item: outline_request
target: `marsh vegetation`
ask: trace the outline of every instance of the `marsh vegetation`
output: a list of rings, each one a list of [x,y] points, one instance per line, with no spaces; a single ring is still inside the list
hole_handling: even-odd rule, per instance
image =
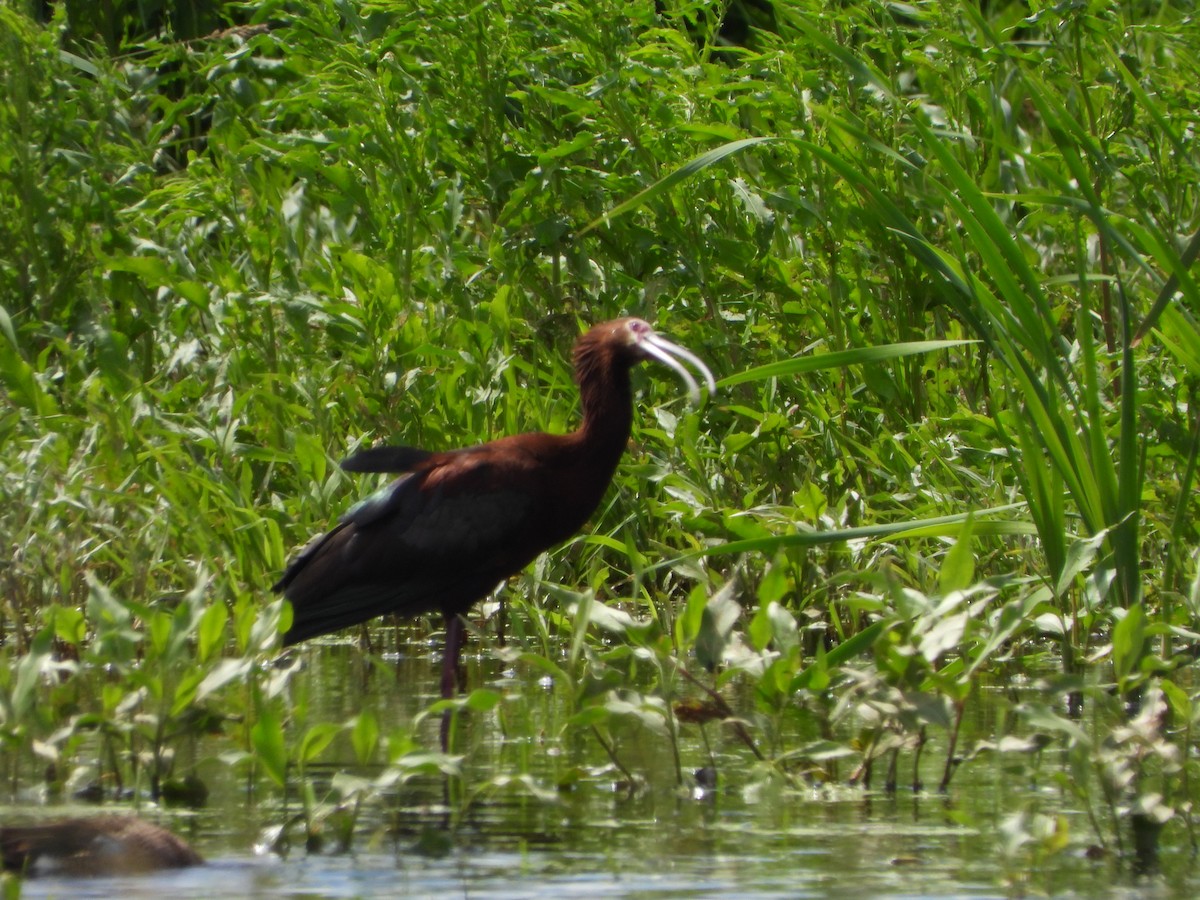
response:
[[[538,869],[537,835],[604,822],[616,839],[586,854],[703,854],[654,841],[655,822],[675,821],[682,833],[739,826],[748,864],[722,872],[712,891],[780,889],[742,876],[820,838],[793,826],[847,810],[900,836],[899,797],[951,830],[961,878],[905,867],[910,891],[1021,892],[1151,881],[1193,892],[1200,642],[1196,466],[1200,444],[1200,296],[1196,281],[1200,37],[1189,2],[775,2],[772,22],[731,46],[699,2],[283,2],[129,4],[0,6],[0,772],[9,809],[88,803],[221,811],[178,816],[245,838],[290,857],[374,852],[386,840],[429,858],[520,834],[505,851]],[[670,380],[640,375],[633,438],[609,494],[583,534],[538,560],[470,615],[473,655],[462,699],[436,699],[440,619],[357,629],[280,656],[290,611],[268,591],[291,554],[377,484],[336,464],[360,447],[396,442],[440,451],[526,430],[569,431],[578,416],[567,351],[587,323],[636,314],[705,359],[720,381],[714,402],[690,408]],[[948,852],[922,831],[914,850],[881,842],[876,867]],[[438,748],[437,719],[455,710],[451,752]]]

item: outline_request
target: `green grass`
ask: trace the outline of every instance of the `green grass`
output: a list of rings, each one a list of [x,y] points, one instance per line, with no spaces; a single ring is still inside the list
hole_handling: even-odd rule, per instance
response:
[[[718,58],[649,3],[438,3],[257,3],[238,14],[278,28],[180,41],[171,31],[119,38],[111,22],[35,23],[9,6],[0,9],[0,513],[0,767],[14,785],[48,754],[69,771],[84,733],[104,733],[114,771],[193,732],[182,716],[194,704],[239,725],[246,777],[283,785],[344,729],[364,758],[382,745],[365,724],[310,722],[285,670],[263,672],[281,614],[267,591],[289,554],[368,489],[335,464],[358,445],[394,440],[441,450],[527,429],[567,430],[576,419],[568,350],[584,324],[638,313],[707,360],[724,384],[714,404],[689,410],[661,372],[639,372],[638,425],[612,492],[586,534],[537,562],[510,592],[510,632],[526,675],[549,670],[578,698],[573,727],[602,741],[633,712],[613,686],[634,667],[649,683],[635,715],[659,719],[675,745],[674,701],[741,687],[749,739],[781,777],[793,779],[836,744],[854,763],[831,776],[869,783],[873,765],[920,752],[931,729],[946,735],[948,788],[959,721],[981,678],[1054,662],[1066,678],[1012,714],[1021,728],[1053,734],[1085,762],[1074,774],[1103,841],[1124,834],[1133,810],[1173,818],[1163,840],[1186,842],[1195,795],[1193,660],[1200,614],[1195,503],[1200,296],[1195,277],[1199,45],[1187,4],[878,3],[777,2],[778,29]],[[1099,748],[1057,710],[1081,702],[1081,688],[1118,725],[1168,705],[1173,715],[1141,744]],[[806,716],[821,721],[824,750],[790,742]],[[1157,762],[1123,781],[1108,754]],[[122,678],[99,685],[95,672],[112,663]],[[1111,682],[1130,707],[1116,710],[1103,687]]]

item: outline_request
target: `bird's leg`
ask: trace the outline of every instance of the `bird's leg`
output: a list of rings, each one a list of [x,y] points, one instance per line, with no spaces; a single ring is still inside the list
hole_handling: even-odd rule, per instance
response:
[[[445,615],[446,640],[441,681],[441,694],[443,699],[453,698],[458,692],[463,682],[460,666],[460,653],[465,640],[464,622],[459,615]]]
[[[461,649],[465,640],[464,623],[460,615],[454,614],[445,615],[446,633],[441,684],[441,694],[443,699],[450,699],[456,696],[462,683],[459,661]],[[456,710],[446,709],[443,714],[441,726],[441,744],[443,753],[449,753],[449,748],[452,717],[456,715]]]

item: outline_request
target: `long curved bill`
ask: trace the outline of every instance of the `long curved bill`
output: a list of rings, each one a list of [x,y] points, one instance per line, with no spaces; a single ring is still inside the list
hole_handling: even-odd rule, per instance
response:
[[[716,395],[716,386],[714,378],[710,370],[695,354],[683,347],[669,341],[654,332],[641,342],[640,347],[645,353],[672,369],[684,380],[688,388],[689,396],[693,404],[698,404],[701,398],[699,386],[692,374],[679,360],[689,363],[704,377],[710,396]]]

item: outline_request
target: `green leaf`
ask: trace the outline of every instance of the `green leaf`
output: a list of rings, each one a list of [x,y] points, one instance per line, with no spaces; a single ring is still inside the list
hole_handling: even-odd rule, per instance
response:
[[[1124,611],[1123,615],[1114,610],[1114,615],[1120,616],[1113,629],[1113,663],[1118,680],[1126,678],[1138,668],[1144,646],[1147,620],[1142,604],[1137,604]]]
[[[756,137],[731,142],[699,155],[627,200],[619,204],[612,210],[589,223],[576,234],[578,238],[603,225],[610,224],[614,219],[646,204],[651,200],[668,192],[681,182],[695,174],[735,153],[752,146],[775,139],[770,137]]]
[[[350,732],[350,737],[356,758],[360,766],[366,766],[372,761],[379,742],[379,729],[375,716],[368,710],[364,710],[355,719]]]
[[[7,724],[11,727],[20,727],[34,703],[35,690],[40,680],[44,669],[52,661],[51,648],[54,635],[53,629],[48,627],[43,629],[37,633],[28,652],[21,657],[16,667],[16,677],[10,700],[10,709],[6,712],[13,718]]]
[[[823,656],[819,668],[816,663],[811,664],[793,679],[792,690],[813,689],[810,684],[819,671],[832,669],[870,650],[892,622],[880,620],[873,623],[842,642],[826,653],[819,651]]]
[[[792,678],[789,688],[792,692],[803,690],[818,693],[826,691],[831,683],[830,671],[827,659],[827,655],[822,644],[818,643],[816,653],[812,662],[803,670]]]
[[[1072,586],[1075,578],[1090,567],[1109,533],[1105,530],[1086,538],[1078,539],[1072,542],[1068,548],[1064,565],[1055,584],[1055,597],[1065,597]]]
[[[246,658],[232,658],[221,660],[198,686],[196,700],[200,701],[225,685],[235,680],[240,680],[253,668],[253,660]]]
[[[708,601],[707,593],[703,584],[696,584],[689,593],[687,602],[682,613],[678,615],[675,622],[676,642],[681,651],[691,647],[699,634],[703,618],[705,607]]]
[[[281,719],[275,709],[265,709],[260,714],[258,721],[252,726],[250,734],[252,746],[255,752],[255,758],[272,781],[281,788],[285,785],[288,762]]]
[[[768,611],[768,602],[761,602],[758,610],[747,627],[747,633],[755,650],[761,652],[765,651],[773,637],[773,631]]]
[[[596,137],[591,131],[582,131],[572,139],[562,143],[543,152],[538,155],[538,165],[544,168],[554,161],[561,159],[592,147],[596,141]]]
[[[758,610],[748,626],[747,631],[756,650],[763,651],[772,643],[776,651],[786,654],[798,644],[798,629],[795,619],[790,612],[775,601],[761,603]]]
[[[784,556],[777,556],[763,575],[759,583],[757,594],[760,604],[781,601],[793,588]]]
[[[733,541],[701,548],[679,557],[668,559],[648,567],[650,571],[661,568],[677,566],[683,560],[698,557],[750,553],[775,554],[787,548],[825,545],[857,540],[890,537],[923,537],[960,534],[968,517],[1006,512],[1024,507],[1023,502],[982,510],[916,520],[893,522],[843,529],[819,530],[802,530],[787,534]],[[975,520],[972,531],[978,535],[1030,534],[1033,529],[1028,523],[1005,521],[983,521]]]
[[[502,692],[487,688],[476,688],[470,692],[465,699],[465,707],[473,712],[480,713],[489,712],[497,707],[503,700],[504,696]]]
[[[568,684],[570,683],[570,676],[557,663],[543,655],[530,651],[522,651],[517,658],[522,662],[531,665],[544,671],[557,681]]]
[[[942,350],[977,343],[972,340],[940,340],[899,343],[800,356],[755,367],[719,380],[717,384],[719,389],[757,380],[786,377],[818,371],[872,363]]]
[[[568,722],[573,727],[582,729],[597,727],[608,723],[611,716],[610,710],[603,704],[597,703],[581,709],[569,718]]]
[[[1172,681],[1164,680],[1159,684],[1171,708],[1173,715],[1182,723],[1192,722],[1196,707],[1188,693]]]
[[[1090,748],[1092,743],[1086,732],[1077,724],[1061,716],[1044,706],[1040,705],[1025,705],[1018,707],[1018,711],[1032,729],[1058,733],[1066,736],[1073,744],[1086,748]]]
[[[306,730],[300,742],[296,758],[300,766],[305,766],[318,758],[342,729],[336,723],[317,723]]]
[[[224,644],[224,631],[228,618],[228,610],[224,602],[217,600],[210,604],[204,611],[201,617],[197,633],[197,657],[200,662],[207,662]]]
[[[167,656],[167,651],[172,628],[173,615],[157,610],[147,608],[143,617],[143,626],[148,637],[148,649],[154,657],[160,659]]]
[[[969,622],[969,615],[963,612],[945,616],[934,623],[921,637],[919,644],[919,651],[930,664],[936,663],[943,653],[959,645]]]
[[[703,667],[711,671],[721,662],[734,625],[741,614],[741,607],[734,598],[737,582],[736,578],[731,578],[707,602],[702,611],[700,628],[695,643],[694,649],[697,659]]]
[[[591,608],[597,602],[593,592],[589,590],[581,593],[568,592],[576,596],[570,646],[568,653],[568,671],[573,672],[578,671],[578,665],[583,649],[587,633],[587,629],[591,616]]]
[[[944,596],[955,591],[964,590],[970,586],[974,580],[975,574],[974,557],[971,545],[973,518],[969,516],[963,526],[963,530],[943,559],[938,576],[938,589],[940,594]]]
[[[84,641],[87,634],[87,625],[86,618],[82,610],[77,607],[72,607],[53,605],[50,609],[51,617],[47,620],[52,622],[54,631],[58,640],[70,646],[79,647]]]
[[[0,334],[3,334],[8,340],[12,347],[13,351],[19,351],[19,346],[14,327],[10,315],[4,307],[0,305]]]
[[[1043,603],[1048,599],[1048,589],[1040,587],[1028,596],[1011,601],[1003,606],[998,617],[992,622],[983,648],[973,651],[967,675],[971,675],[999,649],[1009,643],[1014,634],[1031,627],[1035,621],[1032,614]]]

